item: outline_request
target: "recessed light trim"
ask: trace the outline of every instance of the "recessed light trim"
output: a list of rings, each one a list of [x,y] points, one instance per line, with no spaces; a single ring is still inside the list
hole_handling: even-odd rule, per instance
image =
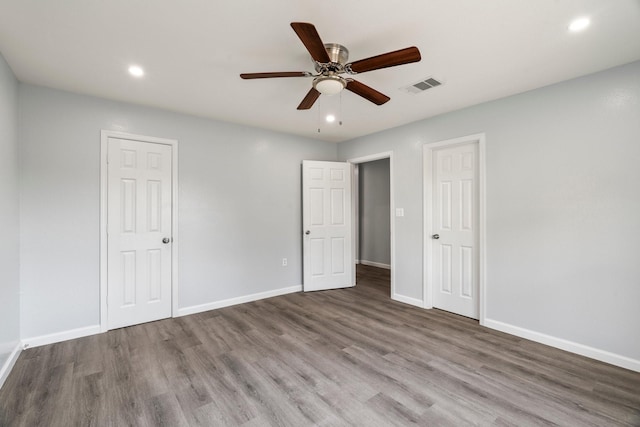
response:
[[[574,20],[569,24],[568,29],[572,32],[578,32],[583,30],[587,28],[590,24],[590,19],[587,17],[581,17]]]
[[[326,116],[325,120],[329,123],[331,123],[335,122],[336,118],[333,114],[330,114]]]
[[[138,78],[144,76],[144,70],[139,66],[135,65],[131,65],[128,69],[128,72],[133,76]]]

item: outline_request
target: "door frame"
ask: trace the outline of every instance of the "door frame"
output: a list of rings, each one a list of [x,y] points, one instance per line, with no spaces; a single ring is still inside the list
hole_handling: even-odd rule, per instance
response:
[[[178,226],[178,140],[132,134],[124,132],[107,130],[101,130],[100,163],[100,279],[100,331],[105,333],[108,329],[107,290],[108,283],[107,278],[108,248],[107,244],[108,182],[108,170],[107,159],[109,138],[116,138],[151,143],[170,145],[172,149],[172,237],[173,241],[172,248],[171,272],[172,295],[172,311],[171,316],[175,318],[178,313]]]
[[[433,294],[434,288],[431,273],[433,269],[432,263],[433,243],[430,237],[433,233],[432,227],[433,191],[433,175],[432,166],[434,150],[446,147],[450,147],[472,143],[478,144],[478,241],[478,297],[479,319],[480,325],[484,325],[486,316],[486,138],[484,133],[480,133],[431,143],[424,143],[423,148],[423,238],[423,307],[427,309],[433,308]]]
[[[396,258],[395,253],[395,213],[394,176],[394,170],[393,151],[387,151],[356,158],[348,159],[347,162],[355,166],[359,164],[389,158],[389,168],[390,176],[389,180],[390,190],[390,267],[390,297],[395,300],[402,301],[396,294],[395,285],[395,274],[396,270],[395,261]],[[359,172],[356,167],[351,167],[352,179],[352,262],[355,267],[356,260],[356,238],[358,238],[359,228],[359,223],[357,215],[359,214],[358,199],[358,186]],[[356,270],[354,267],[353,274],[353,283],[356,284]]]

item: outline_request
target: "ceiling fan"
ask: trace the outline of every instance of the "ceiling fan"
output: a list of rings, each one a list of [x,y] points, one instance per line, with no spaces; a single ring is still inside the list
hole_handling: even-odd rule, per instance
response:
[[[336,94],[346,89],[378,105],[386,103],[390,98],[374,89],[349,77],[344,77],[343,74],[354,75],[360,73],[420,61],[421,57],[418,47],[411,47],[347,63],[349,52],[343,45],[332,43],[324,45],[314,25],[310,23],[294,22],[290,24],[310,54],[315,64],[316,74],[304,71],[300,72],[279,72],[245,73],[239,75],[243,79],[278,78],[283,77],[313,77],[313,86],[296,109],[301,110],[310,109],[321,94],[330,95]]]

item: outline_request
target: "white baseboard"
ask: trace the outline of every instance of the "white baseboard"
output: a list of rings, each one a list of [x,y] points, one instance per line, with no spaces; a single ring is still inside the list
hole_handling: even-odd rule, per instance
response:
[[[386,269],[391,269],[391,266],[388,264],[380,263],[372,261],[364,260],[359,260],[359,263],[364,265],[376,267]]]
[[[250,295],[233,298],[179,309],[178,314],[174,317],[178,317],[224,307],[258,300],[291,293],[302,291],[302,285],[299,285]],[[100,325],[94,325],[86,327],[40,336],[28,338],[22,340],[23,348],[36,347],[97,334],[102,332]]]
[[[302,285],[298,285],[254,294],[232,298],[224,300],[203,304],[188,307],[180,308],[176,317],[188,315],[216,309],[235,305],[259,300],[273,297],[288,294],[302,291]]]
[[[10,354],[8,358],[2,366],[0,366],[0,389],[4,383],[16,362],[22,350],[22,346],[20,342],[18,342],[13,350]]]
[[[581,344],[512,325],[502,322],[490,319],[485,319],[484,326],[520,337],[584,356],[617,366],[635,371],[640,373],[640,360],[636,360],[631,358]]]
[[[100,325],[94,325],[85,327],[39,336],[22,339],[25,349],[29,347],[36,347],[83,337],[96,334],[101,333]]]
[[[418,307],[423,308],[423,301],[420,299],[413,298],[397,294],[393,294],[391,297],[393,300]]]

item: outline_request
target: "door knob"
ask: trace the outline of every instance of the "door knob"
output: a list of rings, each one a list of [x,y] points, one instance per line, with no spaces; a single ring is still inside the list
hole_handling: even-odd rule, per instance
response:
[[[310,230],[306,230],[308,231],[305,231],[305,235],[309,235],[310,234]]]
[[[171,239],[167,237],[166,237],[162,239],[162,243],[167,244],[171,241]]]
[[[437,240],[438,239],[440,238],[439,234],[434,234],[432,237],[432,238]]]

